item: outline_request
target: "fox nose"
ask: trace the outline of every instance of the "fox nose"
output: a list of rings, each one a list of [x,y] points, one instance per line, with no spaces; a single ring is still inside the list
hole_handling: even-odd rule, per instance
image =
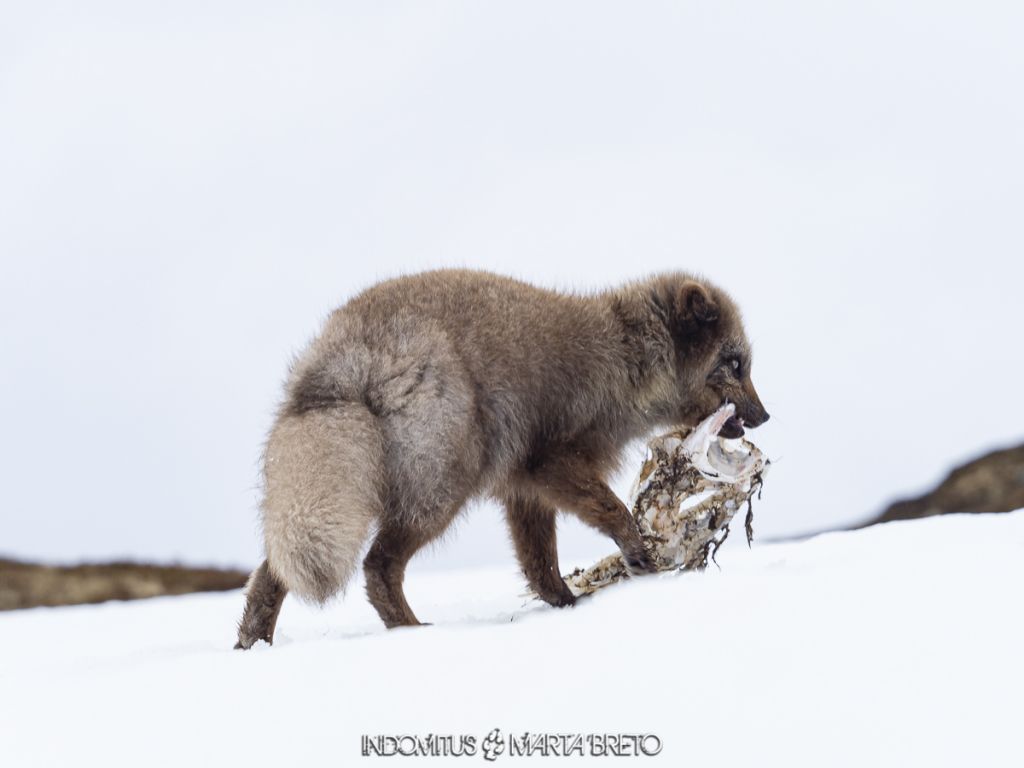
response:
[[[762,408],[752,416],[754,418],[745,419],[745,425],[752,428],[756,428],[767,422],[770,418],[770,414]]]

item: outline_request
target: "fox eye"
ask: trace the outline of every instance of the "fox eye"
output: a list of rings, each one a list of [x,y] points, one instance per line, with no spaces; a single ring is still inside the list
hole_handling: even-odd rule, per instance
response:
[[[729,362],[734,372],[737,373],[739,372],[741,365],[739,359],[734,358]]]

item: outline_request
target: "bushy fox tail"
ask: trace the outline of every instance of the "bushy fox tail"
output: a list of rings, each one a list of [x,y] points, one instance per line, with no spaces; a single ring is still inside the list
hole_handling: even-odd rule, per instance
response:
[[[357,564],[358,557],[372,524],[382,516],[383,456],[382,436],[373,416],[362,403],[340,402],[334,406],[280,415],[267,442],[264,467],[265,491],[262,506],[262,520],[267,560],[271,572],[289,590],[306,600],[322,603],[344,589]]]

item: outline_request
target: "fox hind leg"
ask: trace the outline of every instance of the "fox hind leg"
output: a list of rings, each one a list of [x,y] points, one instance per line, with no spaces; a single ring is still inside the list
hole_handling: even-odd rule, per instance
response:
[[[406,566],[411,558],[429,539],[420,532],[410,526],[392,524],[382,527],[374,540],[364,561],[367,596],[387,628],[421,625],[405,598],[403,585]]]
[[[403,584],[407,564],[416,552],[442,534],[450,525],[465,501],[465,494],[461,492],[405,516],[389,515],[382,524],[364,560],[364,568],[367,596],[387,628],[422,625],[406,601]]]
[[[246,590],[246,605],[238,630],[238,640],[234,649],[249,649],[260,639],[272,645],[277,618],[288,590],[270,572],[266,559],[253,573],[249,580]]]

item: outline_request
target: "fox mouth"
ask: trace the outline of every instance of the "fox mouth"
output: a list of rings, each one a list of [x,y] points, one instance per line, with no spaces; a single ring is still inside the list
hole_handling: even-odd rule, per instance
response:
[[[743,437],[745,433],[744,422],[742,418],[735,415],[726,420],[719,432],[719,436],[728,439],[733,439]]]

